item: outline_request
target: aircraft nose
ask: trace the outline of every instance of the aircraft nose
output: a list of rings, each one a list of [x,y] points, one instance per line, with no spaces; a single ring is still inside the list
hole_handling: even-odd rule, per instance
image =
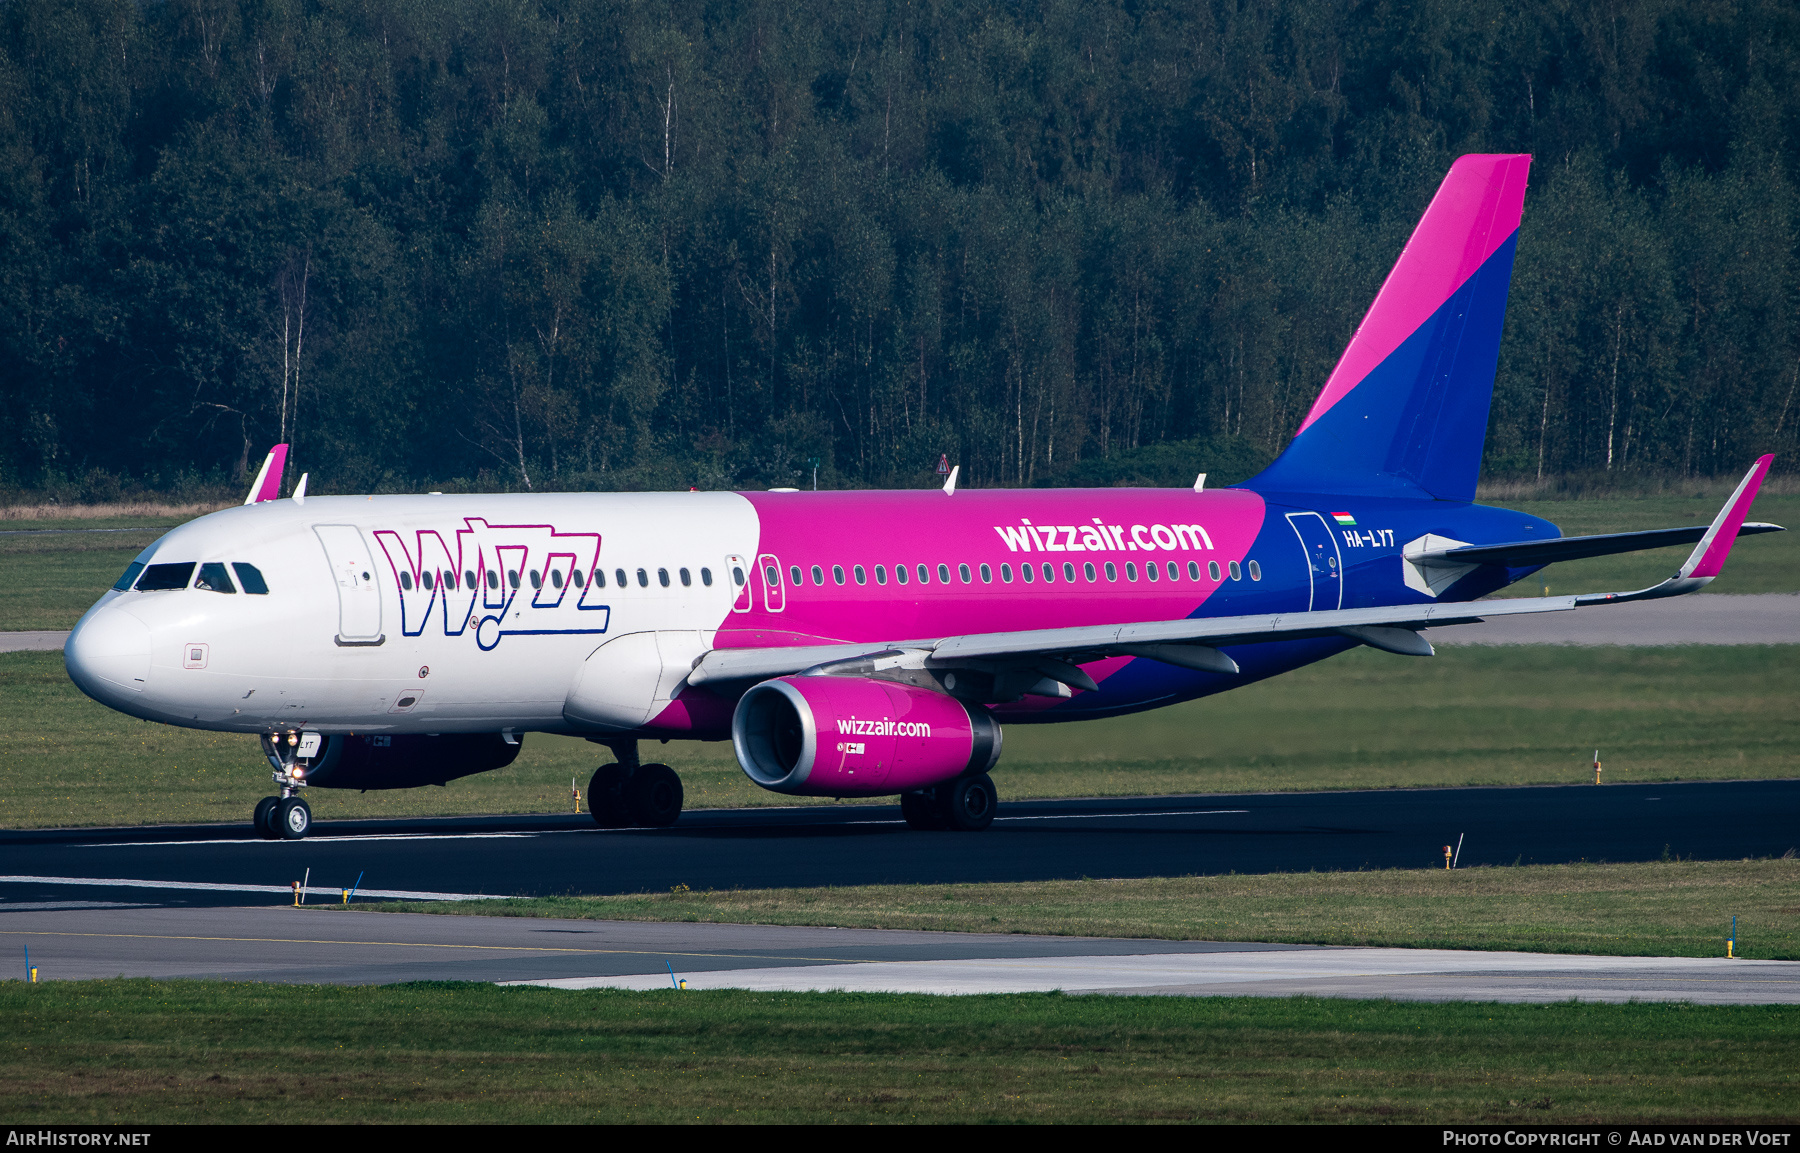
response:
[[[88,695],[104,704],[115,705],[132,700],[145,690],[151,665],[152,641],[150,629],[138,618],[120,609],[108,606],[96,610],[82,620],[72,632],[64,647],[65,664],[72,681]]]

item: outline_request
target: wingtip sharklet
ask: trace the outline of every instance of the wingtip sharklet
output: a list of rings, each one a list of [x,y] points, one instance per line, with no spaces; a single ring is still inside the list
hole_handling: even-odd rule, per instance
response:
[[[1773,454],[1765,454],[1753,464],[1677,574],[1679,578],[1709,581],[1718,575],[1734,544],[1772,463]]]
[[[247,505],[280,499],[279,493],[289,446],[284,443],[273,446],[266,458],[244,502]]]

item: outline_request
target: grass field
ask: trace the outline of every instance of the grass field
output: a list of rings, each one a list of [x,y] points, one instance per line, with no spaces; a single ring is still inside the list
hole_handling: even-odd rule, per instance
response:
[[[1313,667],[1210,699],[1129,717],[1070,725],[1009,727],[997,781],[1003,798],[1582,782],[1591,778],[1591,751],[1600,746],[1610,782],[1800,777],[1800,717],[1792,688],[1800,678],[1800,646],[1648,649],[1468,646],[1422,660],[1357,649]],[[179,729],[133,720],[87,700],[68,680],[58,653],[0,653],[0,828],[241,820],[270,785],[254,738]],[[571,776],[582,786],[606,753],[584,741],[532,734],[514,766],[435,788],[366,793],[310,790],[308,798],[320,818],[567,811]],[[665,758],[681,772],[690,808],[802,803],[752,786],[737,767],[726,743],[646,745],[645,759]]]
[[[0,631],[67,629],[118,577],[130,560],[178,521],[165,515],[152,517],[117,516],[5,522],[8,531],[0,534],[0,585],[10,593],[0,604]],[[1705,524],[1715,515],[1723,494],[1709,491],[1692,497],[1595,498],[1579,500],[1494,502],[1552,520],[1568,535]],[[1616,590],[1647,586],[1668,576],[1688,554],[1686,547],[1555,565],[1502,595],[1539,595],[1546,584],[1557,593]],[[1748,539],[1707,592],[1730,593],[1800,592],[1800,531]],[[1755,505],[1750,518],[1800,527],[1800,496],[1764,495]],[[102,533],[42,531],[97,528],[132,530]]]
[[[739,992],[636,993],[442,984],[342,987],[122,980],[0,985],[0,1113],[13,1123],[308,1122],[1371,1122],[1792,1122],[1800,1080],[1800,1011],[1787,1006],[1424,1004],[1310,999],[770,994]]]
[[[800,889],[714,891],[445,903],[368,904],[364,910],[505,916],[790,925],[1160,939],[1468,949],[1634,956],[1722,957],[1732,915],[1739,917],[1739,957],[1800,960],[1800,860],[1781,860],[1549,865],[1454,870],[1404,870],[946,885],[886,885]]]

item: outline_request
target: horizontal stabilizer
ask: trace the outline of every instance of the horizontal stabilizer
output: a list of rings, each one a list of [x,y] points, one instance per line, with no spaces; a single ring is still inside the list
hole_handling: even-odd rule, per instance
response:
[[[1467,546],[1408,555],[1408,559],[1417,563],[1437,562],[1493,565],[1520,568],[1699,542],[1711,526],[1687,527]],[[1748,521],[1740,527],[1737,536],[1785,531],[1782,525]]]

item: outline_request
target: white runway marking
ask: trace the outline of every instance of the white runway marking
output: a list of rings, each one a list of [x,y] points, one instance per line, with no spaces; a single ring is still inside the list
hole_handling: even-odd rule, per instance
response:
[[[411,841],[477,839],[528,838],[540,835],[535,833],[470,833],[466,834],[375,834],[335,836],[325,835],[309,842],[334,844],[351,842],[400,840]],[[76,845],[71,847],[84,848],[213,845],[298,844],[284,839],[266,839],[258,837],[175,841],[128,842],[101,842]]]
[[[107,887],[122,887],[198,891],[216,891],[291,894],[291,886],[144,880],[138,879],[0,875],[0,883],[69,885]],[[357,891],[359,896],[412,900],[503,900],[511,898],[497,895],[391,890],[363,888]],[[339,893],[341,886],[313,885],[309,891],[324,898]]]
[[[1230,810],[1155,811],[1085,814],[1061,814],[1018,816],[1004,816],[996,817],[996,821],[1057,820],[1158,817],[1175,817],[1205,815],[1238,814],[1248,813],[1250,810]]]
[[[1692,958],[1616,957],[1420,949],[1346,948],[1324,950],[1084,956],[832,964],[678,973],[690,990],[726,988],[784,992],[825,991],[967,994],[1141,990],[1232,995],[1239,987],[1260,986],[1258,992],[1316,993],[1320,982],[1451,977],[1479,986],[1484,979],[1503,983],[1498,995],[1507,1000],[1504,982],[1527,981],[1558,999],[1587,994],[1658,996],[1652,985],[1703,986],[1720,983],[1755,983],[1769,1001],[1800,1002],[1800,963]],[[649,990],[669,988],[668,974],[651,974],[506,982],[566,989],[611,988]],[[1269,989],[1269,984],[1289,982],[1314,986]]]

